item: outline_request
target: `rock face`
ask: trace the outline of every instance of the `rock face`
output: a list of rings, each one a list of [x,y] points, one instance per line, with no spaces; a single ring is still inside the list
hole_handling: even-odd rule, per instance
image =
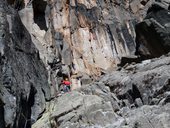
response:
[[[33,125],[33,128],[40,128],[45,127],[49,128],[51,123],[52,127],[60,127],[62,128],[67,127],[71,128],[88,127],[92,127],[94,126],[99,127],[112,126],[112,122],[118,121],[119,117],[113,110],[112,104],[116,105],[116,100],[109,91],[110,90],[102,85],[94,84],[83,88],[78,92],[74,91],[63,96],[54,101],[49,104],[49,115],[45,114],[43,115],[41,119],[37,121],[38,122]],[[123,117],[121,120],[123,124]],[[42,123],[44,122],[48,122],[46,124]]]
[[[106,85],[110,87],[111,91],[112,91],[121,99],[128,99],[128,102],[132,104],[133,102],[135,105],[137,98],[141,99],[142,103],[151,105],[155,104],[157,105],[162,100],[168,95],[169,87],[169,71],[168,73],[169,68],[169,64],[170,60],[169,56],[167,57],[164,56],[158,59],[147,60],[142,62],[142,63],[136,65],[132,65],[128,66],[120,71],[116,71],[111,74],[113,75],[111,75],[106,76],[100,80]]]
[[[48,75],[44,65],[40,59],[38,50],[37,50],[32,42],[31,37],[27,30],[22,23],[18,14],[13,8],[7,6],[6,2],[3,0],[1,0],[0,10],[0,75],[0,98],[2,102],[0,102],[0,110],[2,115],[0,119],[1,125],[0,127],[19,128],[30,127],[33,122],[38,118],[39,114],[43,112],[45,108],[45,102],[50,99],[50,89],[48,85]]]
[[[0,127],[5,128],[69,128],[170,128],[170,106],[169,102],[170,94],[170,79],[169,67],[170,61],[169,46],[169,24],[170,20],[169,13],[169,6],[170,2],[166,0],[84,0],[0,0],[0,84]],[[72,91],[66,94],[58,95],[60,81],[67,76],[72,82]]]
[[[146,16],[146,11],[153,1],[151,0],[120,1],[110,0],[91,0],[87,1],[77,0],[55,0],[49,1],[39,0],[33,0],[32,5],[27,4],[26,8],[22,9],[19,13],[21,17],[22,21],[31,34],[34,43],[41,53],[40,56],[44,63],[48,65],[48,64],[55,66],[59,62],[68,66],[71,73],[75,74],[80,72],[85,73],[92,76],[100,76],[102,72],[107,71],[111,69],[115,69],[118,63],[120,63],[122,57],[135,57],[136,47],[135,36],[136,38],[135,27],[136,23],[142,20]],[[56,72],[58,72],[53,70],[52,76]]]
[[[136,49],[136,44],[135,39],[136,35],[135,30],[135,25],[145,17],[146,11],[149,7],[153,1],[152,0],[148,1],[143,0],[127,1],[91,0],[87,1],[77,0],[54,0],[50,1],[46,0],[34,0],[31,2],[25,2],[25,9],[23,5],[23,7],[19,12],[22,21],[25,26],[30,33],[33,42],[38,49],[40,53],[40,57],[48,68],[49,80],[52,90],[57,90],[62,77],[61,73],[73,80],[72,75],[81,75],[80,81],[84,81],[83,77],[88,75],[91,79],[95,79],[103,73],[109,72],[109,71],[117,68],[117,64],[122,63],[120,64],[124,65],[132,59],[136,60],[137,56],[135,55]],[[124,56],[128,58],[125,62],[121,63]],[[78,83],[73,87],[79,87]]]
[[[127,11],[130,7],[127,2],[105,1],[101,0],[96,1],[92,0],[88,1],[74,0],[69,1],[67,0],[55,0],[50,2],[49,2],[48,6],[50,14],[48,18],[52,27],[52,29],[55,35],[53,41],[53,47],[57,49],[58,53],[62,56],[62,63],[66,64],[71,66],[71,69],[74,73],[79,72],[83,72],[92,75],[99,76],[102,70],[108,70],[111,68],[115,68],[117,64],[122,56],[127,56],[134,55],[135,51],[135,33],[134,28],[135,20],[135,15]],[[117,5],[121,4],[121,6]]]
[[[92,127],[101,128],[165,128],[169,128],[170,124],[169,122],[170,118],[170,107],[169,98],[170,92],[169,79],[170,75],[169,72],[170,56],[168,55],[167,57],[163,56],[161,58],[144,61],[142,63],[134,65],[130,65],[125,68],[122,68],[121,71],[115,71],[112,73],[101,77],[98,81],[82,87],[81,89],[65,94],[53,101],[48,104],[49,107],[42,117],[33,125],[33,128],[52,128],[56,127],[63,128],[67,127],[70,128],[94,128]]]
[[[170,50],[170,46],[169,42],[170,38],[170,27],[169,23],[170,21],[170,17],[169,15],[170,11],[168,10],[169,4],[170,2],[166,2],[166,4],[160,3],[156,2],[158,3],[153,4],[152,7],[150,7],[147,13],[148,13],[144,21],[143,21],[139,24],[136,26],[137,42],[137,53],[145,57],[158,57],[169,52]]]
[[[169,16],[167,6],[163,6],[164,2],[160,3],[154,3],[151,8],[147,11],[147,15],[145,19],[141,23],[137,24],[136,29],[137,35],[136,39],[137,43],[137,47],[134,47],[135,52],[141,55],[141,59],[145,59],[149,57],[162,57],[150,60],[145,60],[138,64],[134,64],[126,65],[122,68],[107,75],[103,75],[98,81],[89,85],[84,86],[80,89],[64,95],[49,103],[49,107],[42,117],[33,126],[33,128],[51,127],[70,128],[80,127],[87,128],[91,128],[95,127],[100,128],[106,127],[107,128],[154,128],[167,128],[170,126],[169,122],[170,118],[169,107],[169,79],[170,75],[169,72],[169,68],[170,56],[161,56],[162,55],[168,53],[168,35],[169,33],[168,28],[164,27],[167,26]],[[78,19],[77,24],[82,24],[81,29],[88,27],[87,22],[90,18],[83,13],[87,20]],[[82,11],[83,9],[78,13],[77,17],[79,17],[80,13],[89,11],[89,14],[92,7],[86,2],[81,1],[86,7],[90,8],[90,10],[84,7],[87,11]],[[137,5],[138,1],[137,3],[133,2],[130,5],[131,7]],[[143,6],[149,1],[140,1]],[[129,57],[126,55],[123,61],[127,62],[125,59]],[[137,12],[135,7],[131,11]],[[74,4],[79,6],[78,1]],[[156,39],[161,38],[162,42]],[[148,35],[152,32],[153,36]],[[134,61],[133,56],[130,60]],[[165,18],[161,19],[163,15]],[[100,23],[96,26],[99,27]],[[158,41],[155,44],[154,41]],[[154,33],[157,35],[156,37]],[[119,46],[119,50],[121,49]]]
[[[72,75],[86,74],[92,78],[95,79],[103,73],[105,73],[117,68],[117,65],[124,65],[128,62],[130,63],[134,61],[138,62],[142,60],[136,56],[140,55],[142,59],[147,58],[157,57],[168,52],[169,51],[167,45],[168,39],[163,38],[162,40],[167,40],[161,45],[159,44],[160,40],[152,37],[151,36],[146,39],[149,34],[154,32],[147,27],[143,27],[144,21],[135,27],[137,23],[144,19],[147,14],[146,20],[152,17],[158,18],[160,22],[159,17],[162,13],[155,16],[154,6],[149,9],[148,14],[147,11],[153,2],[153,0],[118,1],[112,0],[113,1],[105,0],[92,0],[88,1],[74,0],[69,1],[67,0],[54,0],[50,1],[44,0],[34,0],[31,2],[25,2],[25,4],[19,12],[19,14],[23,23],[31,35],[32,41],[38,49],[40,53],[40,57],[43,61],[47,68],[48,66],[49,82],[53,89],[51,90],[57,90],[63,74],[73,80]],[[157,4],[159,6],[164,6],[161,8],[165,11],[166,22],[168,23],[168,10],[163,8],[167,8],[166,2],[162,1]],[[166,36],[168,32],[165,30],[160,29],[164,36]],[[162,50],[158,50],[160,46]],[[78,83],[75,87],[79,87]],[[153,43],[158,42],[156,45]],[[155,47],[151,46],[154,44]],[[146,30],[142,29],[146,28]],[[80,80],[84,80],[80,78]]]

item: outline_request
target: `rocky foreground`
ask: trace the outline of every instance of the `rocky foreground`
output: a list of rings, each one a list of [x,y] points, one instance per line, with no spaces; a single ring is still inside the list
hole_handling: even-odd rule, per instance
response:
[[[120,71],[115,71],[110,74],[102,76],[98,81],[82,87],[82,88],[72,92],[63,95],[52,101],[47,103],[48,107],[46,111],[38,121],[34,125],[33,123],[33,128],[49,128],[53,127],[68,128],[169,128],[170,126],[170,65],[170,55],[160,57],[159,59],[146,60],[139,64],[130,65],[125,68],[121,68]]]
[[[39,0],[0,0],[0,128],[104,128],[170,128],[170,53],[170,4],[169,0],[119,0]],[[64,75],[68,75],[72,81],[79,79],[81,87],[63,95],[57,95],[59,91],[59,85]]]

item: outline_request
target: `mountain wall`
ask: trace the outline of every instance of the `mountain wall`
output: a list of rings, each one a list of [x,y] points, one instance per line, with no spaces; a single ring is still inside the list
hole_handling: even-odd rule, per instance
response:
[[[19,8],[17,8],[17,4],[12,5],[19,10],[19,14],[22,21],[25,26],[30,33],[33,42],[38,49],[40,53],[40,57],[43,61],[48,70],[49,78],[49,82],[53,89],[51,90],[59,90],[59,84],[63,76],[69,77],[76,88],[84,84],[86,84],[98,78],[102,74],[109,72],[116,69],[118,65],[123,65],[128,62],[135,61],[141,61],[136,54],[137,49],[136,40],[135,25],[139,22],[145,17],[147,10],[153,2],[152,0],[148,1],[114,1],[116,0],[108,1],[100,0],[96,1],[92,0],[88,1],[70,0],[53,0],[49,1],[45,0],[34,0],[31,2],[27,1],[26,3]],[[56,95],[54,91],[52,95]]]
[[[99,128],[103,127],[110,128],[170,128],[169,119],[169,53],[169,33],[170,9],[168,0],[4,0],[0,0],[0,84],[0,127],[5,128],[56,128],[63,128],[67,127],[72,128],[91,128],[95,127]],[[67,76],[72,83],[71,89],[74,91],[59,96],[59,87],[61,80]]]
[[[42,61],[40,60],[39,53],[35,46],[32,42],[31,37],[28,31],[22,23],[18,14],[16,10],[7,5],[7,3],[3,0],[1,0],[0,10],[0,75],[0,89],[1,109],[0,127],[2,128],[6,127],[11,128],[13,127],[18,128],[31,127],[31,122],[34,122],[45,109],[45,102],[50,99],[50,87],[48,83],[48,74],[46,69]]]
[[[135,29],[135,25],[144,18],[147,8],[151,5],[152,1],[109,1],[100,0],[96,1],[92,0],[88,1],[76,0],[55,0],[47,1],[39,0],[34,0],[31,5],[27,4],[25,8],[20,11],[20,15],[23,22],[27,28],[34,37],[32,37],[40,52],[43,60],[46,63],[55,65],[58,61],[66,65],[70,68],[69,69],[73,74],[82,72],[92,76],[100,76],[101,73],[109,71],[111,69],[115,69],[120,62],[122,57],[128,57],[135,58],[136,47],[135,36],[136,38]]]

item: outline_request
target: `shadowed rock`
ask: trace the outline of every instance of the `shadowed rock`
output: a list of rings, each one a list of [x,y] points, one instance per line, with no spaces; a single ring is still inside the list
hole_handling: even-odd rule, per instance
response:
[[[167,9],[166,8],[167,6],[164,7],[161,3],[154,3],[151,8],[149,8],[147,15],[144,21],[136,25],[136,30],[137,38],[136,36],[137,46],[137,54],[139,54],[145,58],[149,58],[158,57],[164,54],[167,54],[170,50],[170,26],[169,24],[170,20],[170,16],[169,15],[170,11]]]
[[[39,114],[43,112],[45,108],[45,101],[50,99],[50,90],[48,84],[47,72],[44,65],[40,59],[38,51],[35,47],[31,40],[31,37],[27,30],[22,23],[18,14],[13,8],[7,6],[6,1],[0,1],[2,3],[0,7],[0,34],[4,36],[0,37],[1,54],[0,73],[0,96],[4,104],[5,105],[0,107],[1,114],[1,120],[2,124],[1,125],[5,124],[5,127],[23,128],[25,127],[29,128],[34,121],[39,117]]]

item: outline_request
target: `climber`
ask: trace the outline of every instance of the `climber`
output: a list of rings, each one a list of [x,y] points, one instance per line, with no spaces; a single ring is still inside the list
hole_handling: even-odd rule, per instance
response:
[[[67,79],[69,78],[65,78],[61,83],[62,84],[64,93],[67,92],[71,91],[70,90],[70,88],[71,82]]]

